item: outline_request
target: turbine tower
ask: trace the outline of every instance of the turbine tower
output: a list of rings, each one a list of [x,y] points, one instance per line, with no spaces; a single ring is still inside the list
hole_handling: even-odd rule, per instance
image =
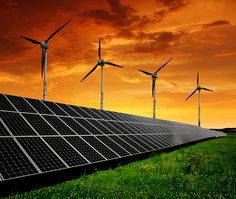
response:
[[[99,65],[101,68],[101,102],[100,107],[102,111],[104,108],[104,70],[103,70],[105,65],[111,65],[111,66],[123,68],[122,66],[109,62],[108,62],[101,58],[101,40],[103,39],[99,38],[98,55],[98,62],[86,76],[85,74],[85,76],[81,81],[81,82],[87,78]]]
[[[143,70],[138,70],[141,71],[143,73],[152,77],[152,96],[154,101],[153,102],[153,119],[157,118],[156,117],[156,79],[158,78],[157,74],[164,66],[170,62],[173,58],[171,58],[153,73],[148,72]]]
[[[65,25],[69,23],[72,19],[70,19],[49,36],[46,40],[40,42],[38,41],[27,37],[21,36],[24,39],[34,44],[40,44],[40,46],[42,49],[42,64],[41,73],[41,77],[44,77],[43,84],[43,100],[46,101],[47,95],[47,49],[49,49],[48,43],[50,39],[56,35]]]
[[[199,84],[199,73],[197,73],[197,82],[196,82],[197,84],[196,89],[190,94],[186,100],[187,101],[197,90],[198,92],[198,124],[199,128],[201,126],[200,121],[200,91],[203,90],[209,91],[213,92],[214,91],[204,87],[201,87]]]

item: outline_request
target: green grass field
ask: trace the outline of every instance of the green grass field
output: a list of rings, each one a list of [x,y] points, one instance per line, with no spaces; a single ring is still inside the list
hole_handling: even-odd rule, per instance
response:
[[[137,161],[129,164],[105,171],[98,171],[92,174],[82,176],[75,180],[36,190],[26,193],[12,196],[9,198],[99,198],[193,198],[236,198],[236,136],[228,136],[221,138],[207,141],[191,146],[170,152],[158,154],[145,160]]]

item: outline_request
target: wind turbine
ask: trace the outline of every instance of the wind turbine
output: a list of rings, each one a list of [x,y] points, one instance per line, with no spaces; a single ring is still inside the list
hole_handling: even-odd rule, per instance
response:
[[[153,119],[157,118],[156,117],[156,79],[158,78],[157,74],[164,66],[170,62],[173,58],[171,58],[153,73],[148,72],[143,70],[138,70],[141,71],[143,73],[152,77],[152,96],[154,100],[153,105]]]
[[[100,105],[102,111],[104,108],[104,74],[103,67],[106,65],[111,65],[111,66],[123,68],[122,66],[109,62],[108,62],[101,58],[101,40],[103,39],[99,38],[98,55],[98,62],[90,72],[86,75],[85,76],[81,81],[81,82],[87,78],[99,65],[101,68],[101,103]]]
[[[197,86],[195,90],[190,94],[186,100],[187,101],[197,90],[198,92],[198,125],[200,128],[200,91],[203,90],[209,91],[213,92],[214,91],[204,87],[201,87],[199,84],[199,73],[197,73],[197,83],[196,81],[197,85]]]
[[[72,19],[70,19],[49,36],[46,40],[40,42],[38,41],[27,37],[21,36],[24,39],[34,44],[40,44],[40,46],[42,49],[42,64],[41,73],[41,77],[44,77],[43,90],[43,100],[46,101],[47,95],[47,49],[49,49],[48,43],[50,39],[56,35],[65,25],[69,23]]]

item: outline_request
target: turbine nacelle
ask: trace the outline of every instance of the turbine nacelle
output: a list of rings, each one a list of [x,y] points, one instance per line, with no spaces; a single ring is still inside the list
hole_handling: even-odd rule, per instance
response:
[[[197,84],[196,90],[201,90],[201,87],[198,85]]]
[[[45,49],[49,49],[49,47],[46,41],[44,41],[40,42],[40,44],[41,48]]]
[[[105,61],[103,59],[99,59],[98,62],[99,67],[100,66],[104,66],[105,65]]]
[[[159,77],[154,73],[152,74],[151,75],[153,79],[157,79]]]

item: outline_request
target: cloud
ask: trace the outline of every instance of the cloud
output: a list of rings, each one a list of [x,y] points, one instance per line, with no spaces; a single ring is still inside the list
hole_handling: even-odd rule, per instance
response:
[[[128,78],[121,75],[118,75],[123,82],[134,84],[140,83],[142,81],[138,78]]]
[[[201,26],[204,28],[210,28],[218,26],[227,25],[231,24],[230,23],[229,21],[222,20],[218,20],[210,23],[204,24]]]
[[[156,32],[143,35],[143,34],[138,36],[143,38],[143,41],[142,41],[135,46],[135,52],[140,53],[149,53],[156,52],[163,53],[168,51],[172,46],[176,45],[178,41],[185,33],[183,32],[171,32],[164,31],[160,32]]]
[[[145,15],[140,16],[137,14],[137,10],[132,7],[128,5],[122,5],[120,1],[121,0],[108,0],[109,5],[110,9],[109,11],[106,9],[94,9],[88,10],[84,12],[83,16],[86,17],[93,19],[96,23],[101,24],[107,24],[113,27],[118,28],[136,27],[141,27],[145,26],[148,22],[149,20],[147,16]]]
[[[157,22],[159,22],[163,20],[169,13],[174,12],[187,6],[190,2],[189,0],[156,0],[157,3],[160,7],[160,9],[153,14]]]

